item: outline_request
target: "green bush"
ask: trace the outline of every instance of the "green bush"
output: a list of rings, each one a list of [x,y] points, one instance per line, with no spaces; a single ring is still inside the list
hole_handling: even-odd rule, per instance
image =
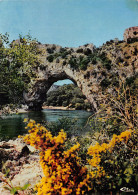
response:
[[[78,110],[84,109],[83,108],[83,104],[79,103],[76,103],[75,105],[75,109]]]
[[[69,62],[68,62],[71,66],[71,68],[78,69],[77,60],[75,57],[71,57],[69,60]]]
[[[71,68],[83,70],[86,70],[88,65],[90,61],[90,59],[88,57],[80,56],[78,58],[76,57],[72,57],[69,59],[69,63],[71,66]]]
[[[53,62],[54,58],[54,55],[49,55],[47,58],[47,59],[49,62]]]
[[[91,146],[88,150],[88,154],[91,156],[89,162],[91,166],[91,174],[92,176],[91,181],[93,185],[93,190],[97,192],[102,192],[106,194],[111,193],[109,192],[116,193],[123,187],[126,187],[131,190],[131,189],[136,192],[137,190],[138,179],[136,171],[137,169],[137,162],[136,164],[137,158],[136,159],[137,152],[137,148],[136,143],[138,138],[138,134],[135,131],[127,130],[118,135],[118,136],[114,134],[112,139],[109,141],[105,143],[102,142],[102,144],[96,143],[95,146]]]
[[[111,82],[108,78],[104,78],[101,82],[100,84],[103,89],[107,88],[111,83]]]
[[[88,110],[86,109],[91,109],[91,107],[90,103],[86,102],[85,103],[86,98],[82,93],[80,89],[76,86],[73,84],[69,84],[71,85],[64,85],[59,87],[56,91],[52,91],[47,95],[47,99],[45,103],[44,104],[48,106],[62,106],[67,107],[67,106],[78,109],[83,109]],[[80,106],[75,104],[79,103],[80,105]]]
[[[29,87],[28,84],[32,80],[36,78],[36,74],[34,70],[36,66],[37,64],[37,67],[40,63],[38,56],[40,52],[40,51],[37,47],[37,41],[34,39],[29,35],[22,37],[20,34],[19,39],[20,40],[14,41],[9,45],[9,35],[7,34],[4,35],[0,34],[0,43],[1,41],[0,48],[0,91],[3,92],[7,92],[10,103],[19,103],[23,98],[23,91],[28,90]]]
[[[43,122],[43,124],[52,134],[53,135],[55,136],[56,134],[57,136],[61,129],[63,129],[64,129],[64,130],[67,134],[68,138],[72,136],[75,136],[77,132],[81,130],[80,129],[82,128],[78,127],[78,123],[77,119],[73,119],[66,117],[61,117],[63,118],[59,118],[58,121],[54,122]]]

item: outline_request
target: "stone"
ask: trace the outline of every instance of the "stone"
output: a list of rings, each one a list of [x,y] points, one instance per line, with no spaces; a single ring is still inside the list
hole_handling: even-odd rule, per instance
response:
[[[20,152],[20,157],[26,156],[30,153],[29,148],[25,145],[22,149],[21,154]]]
[[[23,94],[24,99],[30,110],[41,110],[42,106],[46,99],[46,94],[50,88],[56,81],[60,80],[69,79],[78,86],[91,104],[92,106],[92,111],[97,111],[98,107],[101,103],[101,92],[103,96],[106,90],[106,89],[114,87],[111,85],[110,87],[111,79],[113,80],[116,74],[117,79],[122,76],[124,80],[129,77],[134,76],[137,72],[137,57],[138,45],[134,39],[133,44],[122,41],[117,41],[115,40],[98,48],[97,48],[92,44],[88,44],[81,46],[77,48],[62,48],[61,46],[50,44],[38,44],[38,48],[43,51],[43,55],[40,54],[41,65],[43,66],[43,69],[36,67],[36,73],[37,77],[34,81],[32,85],[29,85],[29,91]],[[137,27],[133,27],[125,31],[124,39],[127,41],[130,37],[132,38],[138,36],[133,32],[137,31]],[[48,61],[47,57],[53,55],[51,63]],[[102,82],[106,79],[106,85],[103,90]],[[125,67],[127,63],[127,68]],[[104,74],[101,73],[104,72]]]
[[[136,39],[138,40],[138,26],[134,26],[136,27],[131,27],[125,30],[124,35],[124,39],[126,42],[130,42],[131,40]]]
[[[7,176],[8,176],[8,180],[7,180],[10,184],[10,180],[11,182],[14,187],[18,186],[22,187],[27,183],[31,184],[30,185],[24,194],[28,195],[33,194],[32,189],[34,188],[35,184],[39,182],[43,175],[43,172],[39,162],[39,155],[38,151],[37,151],[30,146],[23,144],[23,140],[20,138],[15,139],[17,140],[10,140],[7,142],[0,142],[0,160],[3,160],[4,164],[1,163],[0,171],[0,195],[11,195],[10,191],[7,190],[3,187],[7,185],[4,181],[5,179],[4,172],[9,169],[10,170]]]
[[[8,155],[9,153],[3,149],[0,149],[0,170],[2,168],[2,164],[8,159]]]

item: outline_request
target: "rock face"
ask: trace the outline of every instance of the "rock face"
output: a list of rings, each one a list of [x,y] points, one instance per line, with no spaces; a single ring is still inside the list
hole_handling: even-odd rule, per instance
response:
[[[124,35],[124,40],[127,42],[132,41],[134,39],[138,39],[138,26],[134,27],[131,27],[125,30]]]
[[[58,85],[52,85],[48,91],[47,90],[47,94],[48,94],[53,91],[57,90],[59,87]]]
[[[34,188],[35,184],[39,182],[43,175],[42,168],[40,167],[39,160],[39,154],[37,150],[30,146],[28,146],[24,144],[22,139],[18,138],[15,140],[9,140],[8,142],[2,141],[4,142],[0,142],[0,195],[11,195],[10,191],[5,189],[4,187],[10,187],[3,181],[8,181],[8,183],[15,187],[19,186],[22,187],[27,183],[31,184],[30,185],[27,189],[24,194],[28,195],[33,194],[32,189]],[[5,170],[10,170],[6,178],[5,176]],[[23,194],[23,193],[24,192],[20,193]]]
[[[138,51],[138,43],[136,39],[133,43],[128,43],[124,41],[115,41],[111,40],[106,42],[102,47],[96,48],[93,44],[89,44],[75,48],[63,48],[60,46],[52,44],[37,44],[40,51],[40,57],[41,65],[34,68],[36,75],[36,79],[32,82],[28,93],[24,93],[24,98],[30,109],[35,110],[40,110],[44,101],[45,101],[47,92],[54,82],[65,79],[69,79],[75,83],[81,90],[88,100],[92,105],[92,110],[96,111],[105,91],[112,91],[112,88],[118,86],[118,78],[126,79],[136,75],[137,71],[137,67],[138,61],[137,57]],[[125,39],[127,40],[128,35],[125,32]]]

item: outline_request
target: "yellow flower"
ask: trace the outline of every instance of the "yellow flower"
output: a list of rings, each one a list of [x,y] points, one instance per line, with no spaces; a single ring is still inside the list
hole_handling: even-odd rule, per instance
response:
[[[24,123],[28,122],[28,118],[24,118],[24,121],[22,122],[26,122]]]
[[[101,145],[98,143],[97,142],[94,146],[90,146],[88,150],[88,154],[92,156],[92,159],[89,159],[88,162],[91,166],[92,171],[89,173],[91,173],[91,177],[94,178],[99,178],[103,176],[105,176],[105,170],[100,166],[101,158],[101,154],[106,152],[107,151],[112,152],[115,146],[121,142],[123,142],[127,143],[128,140],[131,136],[131,131],[129,130],[123,132],[119,135],[118,136],[114,134],[111,140],[108,144],[104,143]]]
[[[80,144],[78,143],[65,152],[64,150],[66,137],[66,133],[62,130],[59,132],[58,136],[53,137],[51,133],[44,127],[40,124],[36,124],[34,120],[30,120],[27,125],[27,128],[29,128],[29,134],[25,136],[24,137],[24,141],[38,149],[39,149],[40,153],[40,163],[43,170],[44,176],[41,180],[39,184],[37,185],[37,189],[38,195],[49,194],[49,195],[53,194],[57,194],[65,195],[79,193],[84,186],[86,190],[81,193],[87,192],[89,187],[87,183],[88,183],[89,178],[87,174],[87,168],[83,167],[80,163],[79,159],[77,155],[77,151],[79,150]],[[78,177],[80,182],[79,184],[78,182]]]

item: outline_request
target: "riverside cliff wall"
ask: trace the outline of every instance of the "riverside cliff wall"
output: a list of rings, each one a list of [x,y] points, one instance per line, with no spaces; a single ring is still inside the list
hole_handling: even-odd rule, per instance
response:
[[[38,47],[40,51],[40,58],[41,64],[35,68],[36,75],[36,79],[32,83],[28,93],[24,93],[24,98],[30,109],[37,110],[41,109],[42,105],[46,98],[46,93],[52,85],[55,82],[59,80],[68,79],[72,80],[82,91],[86,98],[91,102],[93,110],[97,110],[99,104],[102,100],[106,92],[112,93],[114,87],[118,87],[120,79],[125,81],[130,78],[136,76],[138,69],[138,43],[136,39],[131,42],[129,36],[129,42],[127,42],[127,33],[130,34],[128,30],[124,33],[125,40],[119,42],[117,39],[108,41],[100,47],[96,48],[93,44],[87,44],[83,46],[76,48],[63,48],[60,46],[52,44],[43,44],[39,43]]]

